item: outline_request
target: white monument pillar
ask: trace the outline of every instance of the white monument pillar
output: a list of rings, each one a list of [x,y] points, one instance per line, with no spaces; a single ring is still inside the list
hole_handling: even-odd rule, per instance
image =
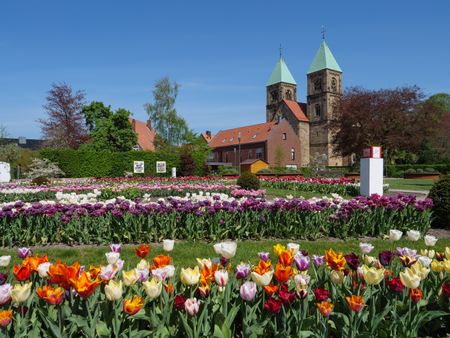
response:
[[[368,148],[364,149],[363,156],[360,163],[360,194],[365,196],[369,196],[373,194],[383,195],[383,175],[384,161],[382,157],[381,151],[381,147],[375,146]]]
[[[176,167],[172,167],[172,178],[176,178],[177,176],[177,172]]]

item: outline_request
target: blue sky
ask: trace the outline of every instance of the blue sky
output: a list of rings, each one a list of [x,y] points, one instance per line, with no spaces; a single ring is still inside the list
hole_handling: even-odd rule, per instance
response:
[[[426,94],[450,91],[450,1],[295,1],[97,1],[30,1],[16,0],[0,3],[0,123],[6,126],[11,136],[40,137],[40,129],[35,120],[45,116],[42,106],[51,83],[65,81],[75,89],[85,89],[89,101],[96,100],[132,111],[136,119],[147,119],[143,104],[152,100],[151,92],[155,81],[166,75],[181,85],[176,105],[178,111],[195,131],[217,130],[265,121],[265,84],[278,58],[279,45],[283,45],[283,55],[298,84],[299,101],[305,99],[306,72],[321,41],[321,26],[325,25],[327,42],[344,72],[343,83],[345,87],[358,85],[369,88],[384,88],[415,84],[423,88]]]

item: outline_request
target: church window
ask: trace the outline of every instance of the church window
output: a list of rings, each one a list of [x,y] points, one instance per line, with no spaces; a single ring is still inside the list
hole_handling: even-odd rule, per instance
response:
[[[295,149],[293,148],[291,148],[291,160],[295,160]]]
[[[282,134],[282,139],[285,140],[287,139],[287,134],[285,133]]]
[[[289,88],[286,92],[286,99],[288,100],[292,100],[292,93],[290,89]]]
[[[333,92],[337,92],[337,82],[336,78],[333,77],[331,81],[331,85],[332,89]]]
[[[315,107],[315,115],[317,116],[321,116],[321,109],[320,104],[316,104]]]
[[[314,82],[314,90],[317,91],[321,91],[322,88],[321,79],[316,79]]]
[[[273,91],[272,90],[271,95],[272,102],[278,101],[278,93],[277,91]]]

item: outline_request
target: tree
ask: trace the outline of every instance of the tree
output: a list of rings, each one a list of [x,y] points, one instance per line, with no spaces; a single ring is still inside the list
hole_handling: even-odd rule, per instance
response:
[[[183,118],[178,115],[174,106],[178,91],[179,85],[176,83],[171,84],[169,78],[165,77],[155,83],[155,87],[153,91],[154,102],[145,104],[144,106],[157,133],[166,144],[173,145],[179,145],[187,140],[190,131],[186,122]]]
[[[372,145],[382,145],[384,156],[389,162],[395,159],[396,152],[401,151],[415,152],[419,149],[426,131],[422,106],[425,95],[419,88],[414,86],[391,89],[371,90],[358,87],[349,88],[344,94],[339,104],[339,108],[330,123],[330,127],[333,133],[334,152],[346,156],[354,154],[360,156],[363,148]]]
[[[37,120],[41,125],[42,134],[48,146],[59,148],[72,148],[76,149],[87,140],[87,134],[81,109],[85,103],[85,96],[84,92],[79,90],[74,92],[68,84],[63,83],[53,84],[46,98],[47,103],[43,107],[47,114],[47,118]]]
[[[181,152],[180,157],[180,172],[181,176],[192,176],[195,174],[195,170],[196,168],[194,160],[191,154],[192,150],[190,146],[184,146]]]
[[[63,176],[66,174],[58,167],[57,163],[54,163],[49,160],[45,158],[42,159],[38,158],[34,158],[30,166],[28,171],[25,176],[28,178],[33,179],[40,177],[52,178],[57,177]]]
[[[137,137],[128,119],[132,113],[122,108],[120,108],[113,113],[110,106],[106,106],[101,102],[93,102],[89,105],[83,107],[82,112],[86,120],[86,124],[90,131],[90,137],[91,143],[84,148],[92,148],[96,150],[111,151],[129,151],[137,144]]]

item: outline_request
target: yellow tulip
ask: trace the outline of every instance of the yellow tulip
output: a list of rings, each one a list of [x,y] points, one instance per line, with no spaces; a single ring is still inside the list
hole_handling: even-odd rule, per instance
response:
[[[446,247],[445,250],[445,256],[447,260],[450,260],[450,247]]]
[[[447,259],[442,262],[443,264],[443,266],[446,272],[449,273],[450,273],[450,260]]]
[[[136,268],[139,270],[145,270],[149,268],[148,262],[144,259],[140,259],[142,260],[138,263]]]
[[[117,282],[111,279],[105,287],[105,294],[107,299],[111,301],[115,301],[120,299],[122,296],[123,292],[122,281]]]
[[[200,277],[199,267],[197,265],[194,269],[190,268],[185,269],[183,268],[181,269],[180,276],[181,282],[185,285],[193,285],[198,284]]]
[[[433,250],[421,249],[420,252],[421,255],[424,256],[431,258],[434,258],[435,254],[435,251]]]
[[[413,289],[415,289],[419,287],[421,279],[420,276],[416,275],[412,269],[410,268],[406,268],[404,272],[400,272],[400,279],[403,284],[404,285],[408,288]]]
[[[430,269],[423,266],[421,262],[419,261],[416,262],[416,263],[411,266],[411,270],[423,280],[427,277],[430,271]]]
[[[265,286],[269,285],[272,279],[274,271],[272,270],[270,271],[268,271],[261,275],[254,271],[251,273],[251,277],[253,281],[254,282],[259,286]]]
[[[210,271],[212,267],[212,264],[211,259],[204,259],[197,258],[197,262],[200,268],[200,270],[204,270],[206,266]]]
[[[431,264],[431,269],[435,272],[439,273],[443,271],[444,269],[444,267],[443,262],[437,261],[438,260],[433,260]]]
[[[364,280],[369,284],[374,285],[378,284],[382,281],[384,277],[384,273],[385,269],[378,269],[374,267],[369,268],[366,264],[363,267],[363,272]]]
[[[122,277],[125,285],[128,286],[134,285],[138,280],[139,278],[138,274],[136,269],[133,269],[129,271],[123,271],[122,273]]]
[[[156,298],[161,294],[162,290],[162,282],[153,278],[149,281],[146,281],[142,283],[146,292],[147,296],[152,300]]]
[[[13,301],[13,302],[17,304],[25,302],[29,297],[31,293],[32,283],[32,282],[21,285],[19,284],[14,285],[14,287],[10,290],[10,294]]]
[[[276,255],[279,256],[282,252],[286,250],[286,247],[284,245],[280,244],[275,244],[277,245],[273,246],[273,250]]]
[[[343,282],[345,278],[343,271],[341,271],[333,270],[330,274],[330,279],[334,284],[338,285],[342,285]]]
[[[373,265],[371,264],[376,264],[377,260],[378,259],[372,256],[366,255],[364,257],[364,263],[368,266]]]

